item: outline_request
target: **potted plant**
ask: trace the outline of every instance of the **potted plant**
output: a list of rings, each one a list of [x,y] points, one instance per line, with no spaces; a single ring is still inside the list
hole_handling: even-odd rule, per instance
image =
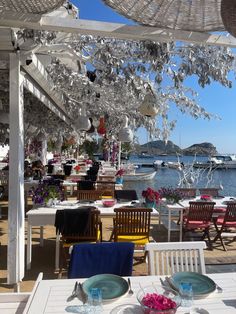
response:
[[[64,199],[64,194],[62,190],[62,187],[57,185],[52,185],[47,182],[40,182],[37,187],[33,187],[30,192],[31,192],[33,204],[36,205],[45,205],[52,206],[56,199],[57,200],[63,201]]]
[[[125,172],[126,171],[122,168],[120,168],[116,173],[116,183],[119,184],[123,184],[123,176]]]
[[[149,208],[155,208],[158,203],[160,199],[160,196],[158,192],[149,187],[149,188],[146,189],[148,190],[143,190],[142,193],[142,195],[145,199],[145,205]]]
[[[74,168],[74,169],[77,175],[79,172],[79,170],[82,168],[78,165],[77,164]]]
[[[171,204],[177,203],[183,198],[183,194],[177,189],[170,187],[161,187],[160,191],[159,189],[158,191],[160,195],[161,199],[165,199],[166,201],[166,203]]]

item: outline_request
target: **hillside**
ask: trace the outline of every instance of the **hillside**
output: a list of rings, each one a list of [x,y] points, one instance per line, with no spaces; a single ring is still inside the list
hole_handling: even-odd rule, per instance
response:
[[[161,140],[156,140],[158,141],[152,141],[145,144],[136,146],[137,153],[146,152],[149,154],[158,155],[164,154],[171,155],[175,154],[190,155],[200,155],[205,156],[218,154],[216,148],[213,144],[205,142],[204,143],[194,144],[189,147],[182,149],[171,141],[165,142]]]

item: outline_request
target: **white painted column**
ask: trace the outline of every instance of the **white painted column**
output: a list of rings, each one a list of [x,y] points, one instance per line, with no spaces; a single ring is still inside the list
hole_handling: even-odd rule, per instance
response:
[[[25,243],[24,232],[24,138],[23,115],[23,110],[24,106],[23,101],[23,78],[20,72],[20,55],[11,52],[10,57],[10,75],[9,79],[10,99],[10,139],[9,162],[9,198],[8,221],[8,254],[7,258],[8,278],[8,284],[14,284],[17,291],[19,287],[19,282],[24,278],[24,267],[25,251],[24,247]]]
[[[118,144],[118,162],[117,169],[119,170],[121,166],[121,141],[119,141]]]
[[[47,139],[45,138],[42,142],[42,149],[41,160],[44,166],[45,165],[47,164]]]

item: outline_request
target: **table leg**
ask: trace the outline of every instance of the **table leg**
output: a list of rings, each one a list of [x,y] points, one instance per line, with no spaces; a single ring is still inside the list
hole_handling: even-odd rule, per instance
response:
[[[170,242],[171,230],[171,211],[172,210],[168,209],[168,242]]]
[[[180,231],[180,239],[179,239],[181,243],[182,241],[183,235],[182,237],[183,229],[183,208],[181,208],[180,211],[180,221],[179,225]]]
[[[43,235],[44,227],[42,226],[40,226],[40,246],[43,247],[43,244],[44,240]]]
[[[32,252],[32,227],[29,223],[28,221],[27,234],[27,270],[31,269]]]
[[[59,268],[59,263],[60,247],[60,237],[59,232],[57,232],[56,237],[56,241],[55,256],[55,270],[58,270]]]

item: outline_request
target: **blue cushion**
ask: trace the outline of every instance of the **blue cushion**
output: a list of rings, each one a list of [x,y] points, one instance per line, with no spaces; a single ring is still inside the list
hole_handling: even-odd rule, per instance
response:
[[[133,257],[134,249],[134,244],[130,242],[122,242],[118,243],[114,242],[105,242],[103,243],[98,243],[90,244],[83,243],[74,245],[71,256],[68,274],[68,278],[86,278],[94,275],[101,274],[112,274],[122,276],[132,276]]]

